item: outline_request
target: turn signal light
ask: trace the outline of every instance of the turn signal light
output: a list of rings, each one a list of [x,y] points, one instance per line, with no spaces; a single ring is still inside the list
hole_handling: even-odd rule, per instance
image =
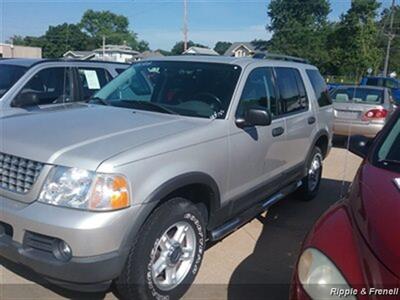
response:
[[[388,113],[389,112],[385,109],[372,109],[368,111],[363,115],[362,120],[367,121],[373,119],[383,119],[387,117]]]

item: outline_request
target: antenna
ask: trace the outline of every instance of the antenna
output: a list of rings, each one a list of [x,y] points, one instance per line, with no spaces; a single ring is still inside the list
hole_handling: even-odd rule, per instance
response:
[[[186,51],[188,47],[188,5],[187,0],[183,0],[184,2],[184,9],[183,22],[183,26],[184,44],[184,51]]]

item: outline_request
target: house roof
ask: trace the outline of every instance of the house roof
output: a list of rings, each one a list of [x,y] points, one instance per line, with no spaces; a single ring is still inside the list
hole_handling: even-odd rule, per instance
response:
[[[133,50],[132,49],[132,48],[126,45],[105,45],[103,50],[103,48],[101,48],[95,49],[94,52],[99,53],[105,52],[107,53],[111,52],[115,52],[134,55],[140,54],[140,52]]]
[[[188,54],[205,55],[220,55],[217,52],[212,49],[207,48],[197,47],[193,46],[186,50],[183,54]]]
[[[248,49],[249,51],[254,52],[256,51],[256,49],[254,45],[250,42],[234,42],[227,50],[224,54],[225,55],[229,56],[233,55],[234,51],[242,46]]]
[[[63,57],[71,56],[75,58],[79,58],[83,59],[88,58],[95,55],[96,54],[92,51],[74,51],[70,50],[63,54]]]

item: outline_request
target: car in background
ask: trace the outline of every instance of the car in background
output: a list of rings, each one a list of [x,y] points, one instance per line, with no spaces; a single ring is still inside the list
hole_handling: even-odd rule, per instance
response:
[[[398,109],[385,127],[374,140],[361,136],[352,137],[350,141],[350,151],[364,158],[346,198],[333,206],[318,220],[304,241],[299,259],[296,265],[292,279],[291,300],[311,299],[393,299],[387,296],[394,295],[397,300],[400,294],[394,289],[400,287],[400,239],[398,238],[400,213],[400,109]]]
[[[387,77],[373,77],[367,76],[369,77],[364,77],[361,81],[360,85],[366,86],[364,85],[375,86],[386,87],[390,89],[393,95],[393,98],[397,104],[400,104],[400,80],[395,78]]]
[[[5,59],[0,61],[0,109],[2,116],[12,114],[19,111],[23,112],[28,107],[38,106],[52,104],[85,101],[89,100],[93,95],[110,81],[130,66],[127,64],[111,62],[64,60],[30,59]]]
[[[337,136],[347,136],[357,134],[373,137],[382,129],[390,115],[395,110],[395,105],[391,97],[390,89],[382,87],[358,86],[340,86],[331,92],[331,96],[334,108],[334,134]]]

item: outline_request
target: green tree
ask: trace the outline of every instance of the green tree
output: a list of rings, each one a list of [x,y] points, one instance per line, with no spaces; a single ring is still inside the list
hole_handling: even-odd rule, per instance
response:
[[[181,55],[184,51],[184,43],[185,42],[181,41],[175,44],[171,50],[171,54],[174,55]],[[201,44],[195,43],[192,41],[188,41],[187,46],[188,48],[192,47],[196,47],[207,48],[207,47]]]
[[[382,59],[382,52],[378,45],[378,29],[376,21],[377,11],[380,5],[376,0],[353,0],[350,8],[347,13],[341,16],[341,20],[336,26],[335,30],[330,36],[331,45],[329,52],[332,59],[332,68],[336,75],[341,75],[352,76],[356,82],[361,76],[365,74],[367,69],[370,68],[377,72]]]
[[[129,30],[129,21],[127,17],[113,13],[109,11],[101,11],[87,10],[84,14],[80,22],[80,26],[83,32],[89,35],[92,40],[92,44],[93,48],[99,47],[102,45],[103,37],[105,37],[107,44],[118,44],[120,45],[125,44],[131,47],[135,50],[141,51],[150,50],[147,42],[138,40],[137,34]]]
[[[270,25],[266,27],[274,34],[268,44],[268,50],[272,52],[302,57],[307,59],[321,68],[323,70],[329,59],[326,52],[327,38],[327,34],[331,28],[328,22],[328,15],[330,11],[330,6],[328,0],[272,0],[269,5],[268,10],[268,14],[271,20]]]
[[[400,5],[396,5],[394,12],[395,12],[394,17],[393,31],[395,36],[392,42],[390,54],[389,67],[389,72],[395,71],[400,77]],[[387,37],[384,33],[389,33],[390,15],[391,12],[390,9],[384,9],[381,15],[381,19],[379,21],[378,25],[381,30],[381,34],[379,34],[379,46],[383,54],[385,54],[388,41]],[[379,68],[383,69],[384,61],[384,55],[383,55],[381,64]]]
[[[231,42],[220,41],[215,44],[214,51],[215,51],[221,55],[224,55],[225,53],[232,44]]]

